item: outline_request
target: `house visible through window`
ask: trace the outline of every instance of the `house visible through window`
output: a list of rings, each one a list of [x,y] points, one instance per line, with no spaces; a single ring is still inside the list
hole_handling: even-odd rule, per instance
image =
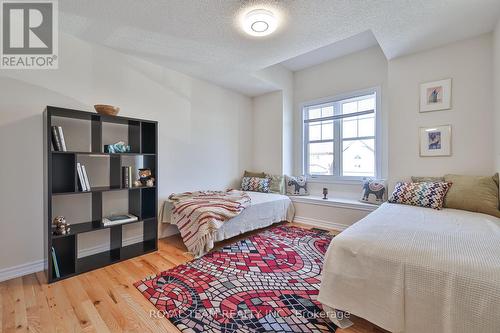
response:
[[[304,159],[304,172],[313,178],[352,179],[360,179],[364,177],[375,177],[377,173],[376,134],[377,96],[376,91],[370,91],[360,95],[358,94],[329,102],[303,107]]]

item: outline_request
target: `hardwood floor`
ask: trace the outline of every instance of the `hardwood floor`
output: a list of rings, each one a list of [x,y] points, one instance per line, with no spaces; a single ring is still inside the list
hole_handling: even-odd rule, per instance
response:
[[[154,306],[139,293],[132,284],[148,275],[153,275],[161,271],[169,269],[192,259],[178,235],[159,240],[159,251],[93,271],[49,285],[45,284],[45,277],[43,272],[32,274],[0,283],[0,332],[142,332],[179,332],[168,319],[150,317],[150,311],[155,310]],[[344,330],[338,329],[337,333],[354,333],[385,332],[361,318],[353,318],[354,326]],[[236,238],[229,240],[234,243]]]

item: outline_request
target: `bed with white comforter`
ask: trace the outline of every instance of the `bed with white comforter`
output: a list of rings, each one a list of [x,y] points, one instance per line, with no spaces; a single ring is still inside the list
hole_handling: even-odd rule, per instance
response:
[[[216,233],[213,239],[207,245],[207,250],[214,248],[214,242],[225,240],[243,233],[262,228],[284,221],[292,222],[294,215],[294,208],[289,196],[274,193],[246,192],[252,200],[250,206],[246,208],[238,215],[223,223]],[[171,218],[172,202],[167,201],[164,203],[161,219],[163,223],[171,223]]]
[[[456,332],[500,332],[500,219],[489,215],[450,209],[436,210],[425,208],[385,203],[381,207],[334,238],[326,254],[320,291],[318,300],[329,307],[346,311],[366,319],[392,332]]]

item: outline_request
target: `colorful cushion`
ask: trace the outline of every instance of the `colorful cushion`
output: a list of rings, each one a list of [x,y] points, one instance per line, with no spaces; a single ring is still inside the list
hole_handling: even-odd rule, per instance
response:
[[[452,184],[447,182],[432,182],[410,183],[401,182],[397,183],[393,192],[388,202],[437,209],[442,209],[445,197]]]
[[[424,176],[422,177],[416,176],[412,176],[411,178],[412,182],[418,183],[419,182],[445,182],[445,178],[443,177],[428,177]]]
[[[366,203],[376,204],[380,205],[385,201],[386,197],[387,188],[386,187],[385,180],[372,179],[368,179],[363,182],[362,195],[360,201]]]
[[[269,190],[270,181],[268,178],[250,177],[243,177],[242,179],[241,188],[243,191],[247,191],[260,192],[268,193],[270,189]]]
[[[277,193],[284,194],[285,192],[284,176],[267,174],[266,178],[270,179],[270,192],[273,193]]]
[[[454,175],[450,174],[445,176],[446,182],[452,182],[453,184],[445,199],[444,207],[458,209],[487,214],[498,217],[500,217],[499,202],[498,173],[493,176],[476,176]]]
[[[244,176],[242,177],[253,177],[262,178],[266,178],[266,174],[263,172],[253,172],[245,170],[244,172]]]
[[[292,196],[309,195],[309,193],[307,187],[307,178],[304,176],[286,176],[286,194]]]

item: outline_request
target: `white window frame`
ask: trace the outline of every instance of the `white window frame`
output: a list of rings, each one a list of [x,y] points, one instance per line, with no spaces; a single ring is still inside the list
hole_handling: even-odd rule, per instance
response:
[[[339,143],[334,145],[334,153],[337,175],[311,175],[308,171],[308,137],[307,133],[308,129],[305,122],[305,111],[311,108],[322,107],[335,104],[346,99],[353,99],[371,94],[375,94],[376,105],[374,114],[375,118],[375,173],[374,178],[381,178],[382,169],[381,134],[381,91],[380,86],[366,89],[340,94],[335,96],[318,99],[300,104],[300,110],[301,148],[300,152],[301,158],[301,168],[302,174],[307,175],[309,181],[313,182],[328,183],[357,184],[361,183],[365,177],[361,176],[341,176],[342,161],[341,152],[342,135],[339,121],[334,121],[334,140]]]

